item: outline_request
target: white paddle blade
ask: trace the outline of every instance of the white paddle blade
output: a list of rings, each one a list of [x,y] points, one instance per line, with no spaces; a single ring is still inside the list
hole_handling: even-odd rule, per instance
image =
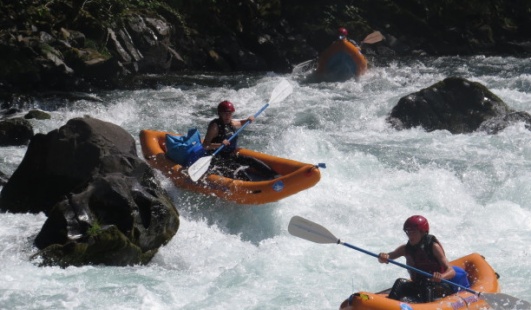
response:
[[[500,293],[481,293],[478,295],[482,298],[484,298],[492,309],[497,310],[504,310],[508,309],[515,310],[520,310],[531,309],[531,303],[506,294]]]
[[[272,92],[269,102],[271,104],[277,103],[283,100],[292,93],[293,89],[292,85],[285,79],[283,79],[275,88]]]
[[[365,38],[362,42],[362,43],[367,44],[371,44],[379,42],[383,40],[384,38],[384,36],[378,31],[376,31],[368,35]]]
[[[188,168],[188,173],[190,177],[191,180],[195,182],[205,174],[209,167],[212,159],[212,156],[205,156],[200,158],[193,164]]]
[[[292,70],[292,74],[301,74],[309,71],[315,69],[315,68],[317,64],[317,59],[313,59],[297,64]]]
[[[288,232],[293,235],[316,243],[326,244],[327,243],[339,243],[339,239],[337,238],[325,228],[318,224],[311,221],[305,219],[299,216],[294,216],[290,221],[288,228]]]

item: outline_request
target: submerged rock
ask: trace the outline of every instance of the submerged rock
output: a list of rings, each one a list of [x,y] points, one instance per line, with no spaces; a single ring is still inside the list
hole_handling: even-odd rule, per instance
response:
[[[28,112],[28,113],[24,115],[24,118],[27,119],[36,119],[40,120],[51,119],[51,115],[48,113],[41,110],[38,110],[34,109],[29,111]]]
[[[526,129],[531,131],[531,116],[528,112],[520,111],[518,112],[513,112],[503,116],[490,119],[482,123],[478,130],[486,132],[490,134],[495,134],[509,126],[515,123],[519,122],[523,122]]]

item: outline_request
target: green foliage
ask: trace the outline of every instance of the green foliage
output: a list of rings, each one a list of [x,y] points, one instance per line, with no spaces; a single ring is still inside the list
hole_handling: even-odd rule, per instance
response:
[[[87,234],[92,237],[94,237],[101,233],[102,229],[98,221],[94,221],[91,227],[87,230]]]
[[[87,38],[85,42],[85,48],[92,49],[96,51],[102,55],[104,57],[108,59],[109,58],[112,56],[105,44],[102,44],[102,42],[98,42],[89,38]]]

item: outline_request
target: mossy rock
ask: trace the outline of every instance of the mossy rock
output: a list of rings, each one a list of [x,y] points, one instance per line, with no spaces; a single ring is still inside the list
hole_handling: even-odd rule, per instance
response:
[[[117,266],[144,264],[148,263],[156,253],[156,250],[148,251],[143,253],[141,249],[124,236],[116,226],[112,225],[100,229],[96,231],[91,231],[91,236],[84,242],[71,242],[63,245],[55,244],[48,247],[34,255],[32,259],[38,261],[40,266],[60,266],[64,268],[70,266],[98,265]]]

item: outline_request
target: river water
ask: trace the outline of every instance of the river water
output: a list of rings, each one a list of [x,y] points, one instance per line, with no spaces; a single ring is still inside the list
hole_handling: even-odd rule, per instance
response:
[[[146,128],[184,132],[196,126],[203,135],[219,101],[227,99],[236,105],[236,118],[254,114],[267,102],[273,88],[285,77],[294,87],[293,93],[282,102],[272,105],[241,133],[240,144],[259,151],[314,164],[325,162],[321,181],[312,188],[275,203],[257,206],[237,205],[211,197],[176,189],[159,173],[158,178],[169,193],[181,215],[181,227],[169,244],[162,248],[149,265],[126,267],[89,266],[78,268],[38,268],[29,258],[36,250],[31,243],[46,219],[43,214],[0,214],[0,309],[337,309],[342,301],[355,291],[378,291],[391,286],[396,277],[407,277],[407,271],[397,266],[380,264],[371,256],[342,246],[312,243],[288,234],[287,227],[292,216],[298,215],[323,225],[343,241],[372,252],[390,251],[407,239],[401,228],[405,219],[414,214],[422,214],[430,221],[432,233],[441,240],[450,260],[475,252],[481,253],[499,274],[502,292],[531,302],[531,133],[520,122],[495,135],[480,133],[453,135],[446,131],[425,132],[420,128],[402,131],[392,130],[384,120],[401,97],[429,86],[449,76],[458,76],[482,83],[514,109],[531,113],[531,59],[478,56],[380,60],[357,82],[306,84],[301,76],[270,73],[225,75],[201,74],[176,77],[173,85],[151,89],[94,93],[102,102],[81,100],[69,105],[56,101],[38,102],[35,107],[51,112],[52,120],[32,121],[36,132],[46,133],[63,125],[71,118],[87,115],[118,124],[138,140],[139,130]],[[0,147],[0,171],[11,174],[23,158],[26,147]]]

